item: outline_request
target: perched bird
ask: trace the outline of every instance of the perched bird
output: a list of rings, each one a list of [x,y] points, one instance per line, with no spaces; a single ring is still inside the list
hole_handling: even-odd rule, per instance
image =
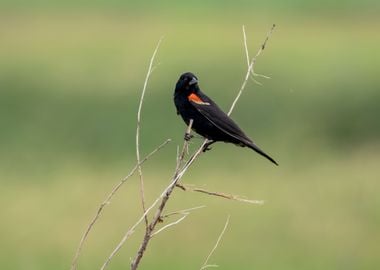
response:
[[[225,113],[219,108],[217,104],[200,90],[198,83],[198,78],[193,74],[188,72],[181,75],[176,85],[174,95],[174,102],[177,110],[177,114],[180,114],[187,126],[192,118],[193,120],[192,129],[196,132],[211,141],[205,146],[204,151],[209,150],[209,146],[214,143],[220,141],[237,145],[244,147],[248,147],[265,157],[275,164],[278,165],[276,161],[264,152],[248,138],[235,122]]]

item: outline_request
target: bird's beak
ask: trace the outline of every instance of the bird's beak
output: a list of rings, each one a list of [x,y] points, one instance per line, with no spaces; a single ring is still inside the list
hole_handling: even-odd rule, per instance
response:
[[[192,85],[198,83],[198,82],[197,78],[193,77],[191,81],[190,80],[189,85]]]

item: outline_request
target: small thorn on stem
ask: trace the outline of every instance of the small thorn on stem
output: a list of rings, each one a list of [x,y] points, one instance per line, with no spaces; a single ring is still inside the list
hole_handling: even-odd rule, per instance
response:
[[[186,188],[182,185],[179,183],[177,183],[176,186],[177,187],[183,190],[184,191],[186,191]]]

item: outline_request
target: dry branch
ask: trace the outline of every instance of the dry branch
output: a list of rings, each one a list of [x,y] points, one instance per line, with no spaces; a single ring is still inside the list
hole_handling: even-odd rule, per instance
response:
[[[238,195],[229,194],[220,192],[210,191],[205,189],[194,187],[188,185],[177,183],[176,187],[178,187],[184,191],[188,191],[202,193],[207,195],[219,197],[231,200],[253,204],[257,204],[261,205],[265,202],[261,200],[253,200],[244,198]]]
[[[182,210],[177,211],[173,212],[170,213],[160,217],[161,221],[162,220],[171,216],[179,214],[183,216],[176,221],[168,224],[164,226],[155,232],[151,235],[152,237],[155,235],[156,235],[171,226],[176,225],[182,221],[185,217],[190,214],[191,211],[197,210],[205,207],[204,205],[202,206],[200,206]]]
[[[232,104],[228,114],[229,115],[231,114],[236,104],[245,88],[247,82],[249,78],[249,76],[254,70],[254,66],[258,57],[259,57],[265,48],[267,42],[271,36],[274,30],[275,26],[275,24],[273,24],[264,41],[260,47],[260,48],[256,54],[249,63],[245,78],[239,91],[235,99]],[[246,51],[246,56],[249,60],[248,50],[247,48]],[[246,38],[244,39],[245,47],[246,49],[247,47]],[[245,29],[243,26],[243,35],[245,35]]]
[[[206,207],[205,205],[201,205],[203,206],[199,206],[186,209],[176,211],[168,213],[168,214],[162,216],[162,219],[167,218],[171,216],[180,214],[184,215],[182,214],[187,214],[194,210],[200,209]]]
[[[201,267],[200,270],[206,269],[212,267],[219,267],[216,265],[209,265],[208,262],[210,258],[215,251],[219,244],[228,226],[230,218],[230,216],[228,216],[223,229],[220,234],[213,248],[207,257],[205,261]]]
[[[135,166],[130,172],[127,176],[126,176],[114,187],[110,193],[99,207],[94,217],[89,224],[86,229],[83,235],[82,236],[75,255],[73,261],[72,260],[71,270],[76,270],[78,265],[78,260],[85,241],[87,238],[92,228],[95,224],[96,222],[99,218],[105,206],[109,204],[112,198],[115,194],[128,179],[135,173],[138,168],[153,155],[160,150],[165,146],[172,140],[169,139],[160,145],[149,154],[146,156],[138,163]]]
[[[151,234],[151,238],[161,232],[170,227],[178,224],[187,217],[189,213],[184,213],[182,217],[177,220],[166,225],[161,228],[155,232]]]
[[[144,83],[140,99],[137,115],[136,139],[136,153],[137,163],[141,162],[140,161],[140,136],[141,116],[141,112],[146,90],[150,76],[152,73],[154,60],[158,50],[161,42],[163,38],[161,37],[157,44],[152,56],[150,60],[148,69]],[[141,166],[138,166],[139,177],[140,181],[140,187],[141,201],[143,212],[146,212],[145,205],[144,182]],[[145,216],[145,222],[146,228],[148,225],[148,218],[149,217]]]

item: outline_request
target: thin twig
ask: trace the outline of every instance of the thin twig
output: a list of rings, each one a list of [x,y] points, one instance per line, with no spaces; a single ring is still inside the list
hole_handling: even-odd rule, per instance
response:
[[[270,79],[272,78],[266,75],[260,74],[259,74],[253,71],[253,76],[257,77],[261,77],[266,79]],[[258,83],[261,85],[262,85],[260,82]]]
[[[244,24],[242,27],[243,35],[243,40],[245,52],[245,54],[247,62],[247,67],[249,67],[250,63],[250,59],[249,54],[247,40],[245,28]],[[261,76],[260,74],[256,74],[252,68],[251,72],[252,74],[251,78],[253,82],[259,85],[263,85],[253,77],[257,76]]]
[[[257,58],[262,52],[266,47],[267,42],[271,36],[276,26],[277,25],[273,24],[270,30],[267,34],[266,38],[262,44],[260,48],[254,58],[255,58],[255,62]],[[257,77],[261,77],[266,79],[270,79],[270,77],[265,75],[256,73],[254,69],[254,67],[252,67],[252,75]]]
[[[179,162],[179,145],[177,145],[176,152],[176,168],[180,165],[178,164]]]
[[[243,34],[243,40],[245,52],[247,63],[247,67],[249,67],[250,63],[250,59],[248,49],[248,47],[246,35],[245,27],[243,24],[242,28]],[[261,77],[266,79],[270,79],[270,77],[265,75],[256,73],[252,67],[251,74],[252,72],[252,77],[251,79],[257,84],[262,85],[259,81],[255,80],[254,76],[255,77]],[[273,31],[273,29],[270,30]]]
[[[264,204],[264,201],[260,200],[254,200],[242,198],[241,196],[223,193],[221,192],[209,191],[205,189],[199,188],[190,187],[189,185],[186,185],[178,183],[175,185],[184,191],[188,191],[197,192],[213,196],[215,196],[231,200],[233,200],[241,202],[253,204],[258,204],[260,205]]]
[[[112,198],[115,194],[126,181],[135,173],[139,166],[140,166],[146,161],[153,155],[163,148],[165,146],[172,140],[168,139],[160,145],[150,153],[147,155],[138,163],[135,166],[130,172],[127,176],[126,176],[114,187],[110,193],[99,207],[95,215],[87,227],[81,239],[79,244],[71,266],[71,270],[76,270],[78,265],[78,260],[85,241],[87,238],[92,228],[96,222],[99,218],[105,206],[109,204]]]
[[[241,87],[235,99],[232,104],[228,113],[230,116],[236,104],[245,88],[246,85],[249,78],[250,73],[254,70],[254,66],[256,62],[257,57],[259,57],[266,46],[266,44],[273,32],[275,27],[275,24],[273,24],[272,27],[268,33],[265,40],[264,41],[260,47],[260,48],[256,54],[252,59],[248,67],[246,75]],[[243,33],[245,33],[245,29],[243,27]]]
[[[206,207],[205,205],[201,205],[201,206],[194,207],[186,209],[176,211],[168,213],[169,214],[164,215],[161,217],[162,219],[175,215],[179,214],[183,214],[190,213],[191,211],[200,209]]]
[[[186,218],[189,213],[185,213],[187,214],[183,214],[183,216],[177,220],[164,226],[155,232],[150,235],[151,238],[164,230],[172,226],[176,225]]]
[[[245,30],[245,26],[243,24],[242,28],[243,32],[243,40],[245,52],[247,63],[248,68],[250,64],[249,52],[248,50],[247,39]]]
[[[173,212],[170,213],[160,217],[161,219],[162,220],[171,216],[179,214],[183,216],[177,220],[166,225],[161,228],[152,234],[151,235],[152,238],[154,236],[161,232],[170,227],[178,224],[187,217],[190,213],[192,211],[202,208],[206,207],[203,205],[204,206],[200,206],[182,210],[177,211]]]
[[[141,112],[144,98],[149,79],[152,72],[153,63],[163,37],[161,37],[157,44],[150,61],[148,69],[144,83],[140,99],[137,115],[136,139],[136,153],[137,163],[141,162],[140,161],[140,136],[141,116]],[[145,201],[144,186],[144,182],[142,170],[141,166],[138,166],[139,177],[140,181],[140,187],[141,201],[143,212],[145,212]],[[148,225],[148,218],[149,217],[145,216],[145,219],[146,229]]]
[[[212,256],[219,244],[228,226],[230,218],[230,215],[228,216],[223,229],[218,238],[216,243],[211,251],[207,257],[205,261],[201,267],[200,270],[206,269],[212,267],[219,267],[216,265],[209,265],[208,262],[211,256]]]
[[[179,214],[183,216],[177,220],[164,226],[151,235],[152,238],[154,236],[166,229],[179,223],[189,215],[191,211],[192,211],[206,207],[203,205],[204,206],[192,207],[194,208],[185,209],[173,212],[170,213],[160,217],[162,221],[162,219],[167,218],[171,216]]]

